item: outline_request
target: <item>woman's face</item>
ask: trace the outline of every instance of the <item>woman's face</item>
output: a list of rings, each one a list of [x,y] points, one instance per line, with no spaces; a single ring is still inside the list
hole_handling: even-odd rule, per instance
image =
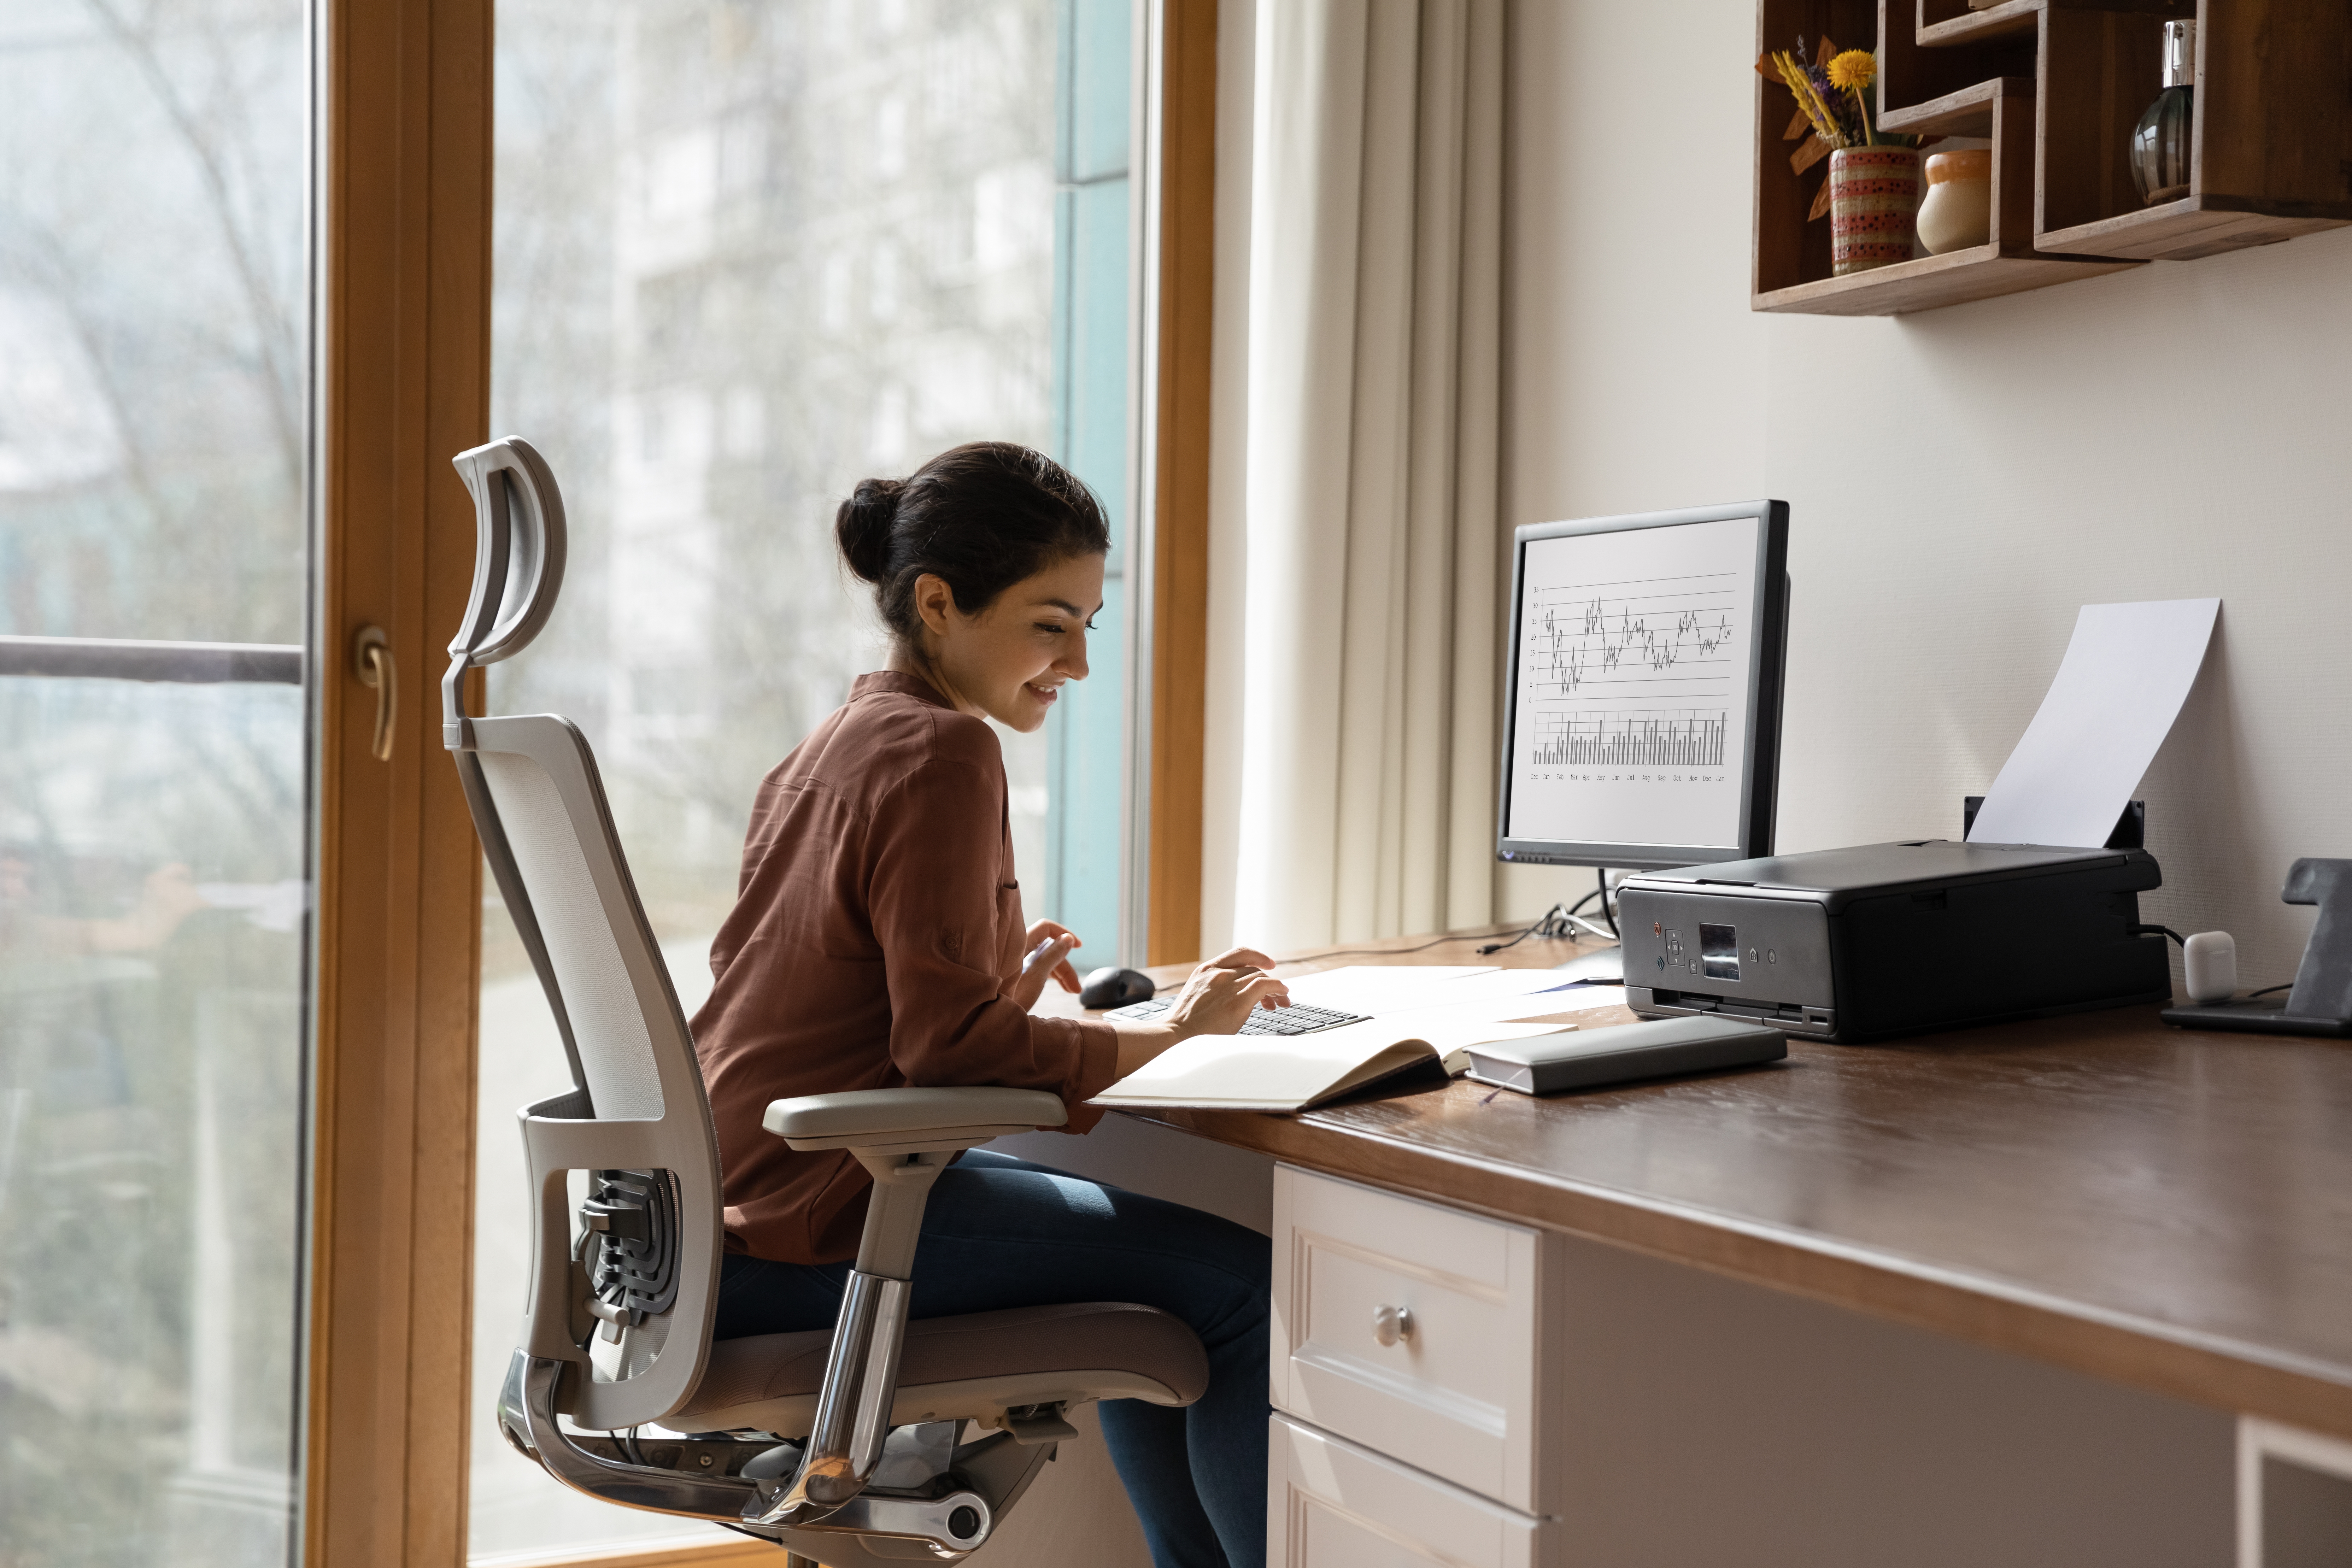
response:
[[[924,623],[932,679],[961,710],[995,719],[1018,732],[1033,732],[1042,726],[1065,681],[1085,679],[1088,671],[1087,641],[1092,620],[1102,605],[1105,556],[1087,554],[1065,558],[1011,585],[977,616],[959,612],[944,580],[926,574],[918,583],[914,603]]]

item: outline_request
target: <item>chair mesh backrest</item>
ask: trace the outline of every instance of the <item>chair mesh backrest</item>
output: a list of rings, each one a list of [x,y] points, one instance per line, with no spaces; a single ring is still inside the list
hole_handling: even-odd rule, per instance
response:
[[[661,964],[632,921],[612,920],[583,844],[590,839],[582,830],[602,825],[575,823],[551,777],[534,758],[520,753],[478,750],[476,753],[517,870],[526,889],[596,1118],[655,1119],[664,1112],[660,1074],[648,1019],[632,980],[634,972]],[[617,862],[617,846],[605,852]],[[625,955],[625,944],[639,951]]]
[[[688,1029],[635,889],[586,738],[561,716],[471,717],[462,700],[467,670],[522,652],[550,620],[562,581],[566,542],[561,497],[551,470],[527,443],[510,437],[460,455],[455,463],[477,501],[478,551],[472,596],[442,683],[445,743],[451,752],[488,860],[546,994],[573,1070],[569,1089],[524,1109],[520,1121],[531,1173],[534,1233],[530,1295],[520,1354],[571,1363],[558,1388],[557,1409],[583,1426],[609,1430],[660,1419],[689,1397],[707,1360],[721,1240],[717,1139]],[[579,1263],[567,1181],[592,1172],[592,1200],[608,1220],[616,1203],[638,1214],[627,1230],[612,1225]]]

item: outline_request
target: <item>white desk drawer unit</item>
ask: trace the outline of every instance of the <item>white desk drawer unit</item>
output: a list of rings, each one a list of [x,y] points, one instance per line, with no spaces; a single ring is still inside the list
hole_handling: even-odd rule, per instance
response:
[[[1558,1521],[1538,1520],[1470,1494],[1360,1447],[1278,1415],[1271,1417],[1268,1568],[1550,1568],[1558,1557]]]
[[[1307,1425],[1527,1514],[1556,1513],[1555,1481],[1546,1474],[1542,1423],[1559,1418],[1560,1400],[1543,1396],[1558,1371],[1540,1331],[1547,1306],[1557,1302],[1559,1248],[1544,1233],[1284,1166],[1275,1172],[1271,1400],[1276,1408]]]

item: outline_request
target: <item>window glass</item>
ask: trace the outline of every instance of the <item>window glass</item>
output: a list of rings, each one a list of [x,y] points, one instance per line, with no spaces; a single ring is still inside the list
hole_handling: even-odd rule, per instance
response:
[[[537,444],[562,485],[572,537],[563,598],[549,630],[525,657],[490,669],[490,712],[559,711],[580,723],[593,746],[644,901],[689,1014],[709,989],[708,943],[731,903],[747,814],[760,779],[885,656],[867,593],[835,565],[835,507],[861,477],[902,475],[941,448],[977,437],[1021,440],[1069,461],[1124,527],[1127,445],[1129,7],[1124,0],[500,0],[498,40],[493,426]],[[679,1520],[619,1510],[566,1491],[497,1438],[489,1416],[522,1310],[528,1215],[514,1109],[565,1082],[562,1046],[511,926],[495,906],[486,913],[481,1028],[471,1542],[477,1556],[680,1533]],[[1036,737],[1003,733],[1015,850],[1029,914],[1066,920],[1106,963],[1117,948],[1124,609],[1116,578],[1085,681]]]
[[[294,1504],[304,1043],[306,523],[308,57],[299,0],[0,0],[0,1559],[22,1563],[251,1565],[289,1560]]]

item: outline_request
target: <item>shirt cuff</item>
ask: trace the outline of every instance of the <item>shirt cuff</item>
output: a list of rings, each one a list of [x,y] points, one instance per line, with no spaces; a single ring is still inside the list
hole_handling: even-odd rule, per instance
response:
[[[1115,1026],[1090,1020],[1065,1020],[1077,1031],[1077,1073],[1064,1093],[1068,1117],[1062,1131],[1076,1134],[1090,1131],[1101,1119],[1105,1110],[1084,1103],[1118,1081],[1118,1032]]]

